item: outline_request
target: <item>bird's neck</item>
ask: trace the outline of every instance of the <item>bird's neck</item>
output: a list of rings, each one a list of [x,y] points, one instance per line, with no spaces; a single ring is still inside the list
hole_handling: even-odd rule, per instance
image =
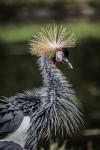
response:
[[[73,90],[72,90],[71,86],[66,79],[62,74],[59,69],[56,69],[52,68],[52,65],[53,61],[45,57],[41,57],[38,61],[42,75],[44,80],[43,85],[44,83],[44,87],[39,90],[39,94],[37,91],[36,94],[38,98],[38,95],[41,102],[41,103],[36,110],[35,113],[32,113],[31,118],[32,118],[30,127],[26,141],[26,146],[25,144],[26,149],[32,150],[36,150],[37,144],[41,137],[48,137],[52,135],[51,132],[54,131],[54,134],[59,133],[57,134],[61,133],[63,134],[63,129],[67,129],[65,131],[69,134],[73,133],[74,130],[78,129],[79,123],[80,120],[81,122],[81,114],[78,109],[80,105],[78,107],[77,99],[75,95]]]
[[[52,67],[53,62],[54,61],[45,57],[41,57],[41,59],[40,57],[38,61],[40,68],[43,78],[43,85],[46,86],[50,87],[51,89],[58,88],[59,85],[61,88],[63,80],[65,83],[65,78],[64,77],[59,69],[55,68]]]

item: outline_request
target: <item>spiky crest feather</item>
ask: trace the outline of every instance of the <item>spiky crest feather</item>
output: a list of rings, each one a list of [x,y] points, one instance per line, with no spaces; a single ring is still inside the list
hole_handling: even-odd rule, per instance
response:
[[[41,28],[40,32],[38,32],[34,37],[33,35],[33,39],[31,43],[31,51],[32,55],[43,56],[45,55],[51,57],[53,56],[57,48],[65,47],[68,48],[74,47],[77,41],[76,37],[74,33],[69,32],[67,28],[62,26],[58,26],[54,24],[52,25],[48,25],[44,28]]]

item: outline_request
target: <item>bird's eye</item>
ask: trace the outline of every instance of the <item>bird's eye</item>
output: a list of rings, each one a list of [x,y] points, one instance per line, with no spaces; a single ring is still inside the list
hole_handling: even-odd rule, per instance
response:
[[[53,61],[55,64],[56,60],[56,53],[53,58]]]
[[[63,48],[63,52],[66,58],[70,57],[69,56],[69,52],[68,48]]]

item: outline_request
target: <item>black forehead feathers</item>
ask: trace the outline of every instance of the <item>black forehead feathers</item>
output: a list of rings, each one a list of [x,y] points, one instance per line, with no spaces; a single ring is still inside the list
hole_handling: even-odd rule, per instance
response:
[[[63,48],[63,52],[66,58],[68,58],[69,54],[69,52],[68,48]]]

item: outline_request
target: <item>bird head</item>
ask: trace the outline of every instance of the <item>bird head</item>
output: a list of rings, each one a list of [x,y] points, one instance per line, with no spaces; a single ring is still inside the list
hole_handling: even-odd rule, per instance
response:
[[[53,62],[52,67],[56,68],[56,64],[57,62],[62,63],[66,65],[70,68],[72,69],[73,68],[71,64],[68,59],[69,53],[69,48],[74,47],[76,44],[77,40],[75,34],[68,31],[68,29],[64,26],[58,26],[54,24],[55,25],[49,25],[41,29],[40,32],[38,32],[34,37],[33,35],[33,39],[31,43],[31,54],[34,55],[34,54],[38,56],[45,56]]]
[[[54,64],[58,63],[62,63],[69,67],[71,69],[73,69],[73,67],[71,63],[70,63],[68,59],[69,55],[69,49],[67,48],[58,48],[57,51],[56,51],[54,56],[53,59],[54,65],[56,69],[56,65]]]

